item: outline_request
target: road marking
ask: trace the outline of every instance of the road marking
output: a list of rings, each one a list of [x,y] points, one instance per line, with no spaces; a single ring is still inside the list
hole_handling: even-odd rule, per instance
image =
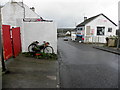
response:
[[[46,77],[52,80],[56,80],[56,76],[48,76]]]

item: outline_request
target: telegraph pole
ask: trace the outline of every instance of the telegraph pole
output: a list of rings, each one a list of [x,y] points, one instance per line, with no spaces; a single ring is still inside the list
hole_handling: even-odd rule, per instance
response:
[[[118,50],[120,47],[120,20],[119,23],[118,35],[117,47]]]
[[[120,47],[120,0],[118,3],[118,38],[117,45],[117,49],[119,49]]]

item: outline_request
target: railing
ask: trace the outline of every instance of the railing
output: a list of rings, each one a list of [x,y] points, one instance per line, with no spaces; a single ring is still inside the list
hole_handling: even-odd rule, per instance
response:
[[[85,36],[84,39],[84,43],[90,43],[94,45],[98,45],[96,46],[101,45],[102,45],[106,43],[106,37],[108,36]]]

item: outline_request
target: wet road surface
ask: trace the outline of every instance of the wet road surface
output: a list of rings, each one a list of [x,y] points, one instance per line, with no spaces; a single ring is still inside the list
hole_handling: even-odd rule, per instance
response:
[[[58,38],[58,49],[61,58],[59,59],[60,69],[60,87],[63,88],[117,88],[118,86],[118,60],[120,60],[120,56],[117,55],[112,53],[107,52],[92,48],[92,46],[91,45],[76,43],[78,42],[73,42],[69,40],[70,41],[63,41],[63,38]]]

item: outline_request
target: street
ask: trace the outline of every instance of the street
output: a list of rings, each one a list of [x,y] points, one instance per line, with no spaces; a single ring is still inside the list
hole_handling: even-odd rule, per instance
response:
[[[58,38],[58,49],[61,59],[60,57],[59,61],[60,83],[60,87],[63,88],[118,88],[118,61],[120,58],[120,56],[115,54],[111,53],[96,49],[92,48],[92,45],[78,43],[76,42],[72,42],[71,40],[67,41],[63,41],[63,38]]]

